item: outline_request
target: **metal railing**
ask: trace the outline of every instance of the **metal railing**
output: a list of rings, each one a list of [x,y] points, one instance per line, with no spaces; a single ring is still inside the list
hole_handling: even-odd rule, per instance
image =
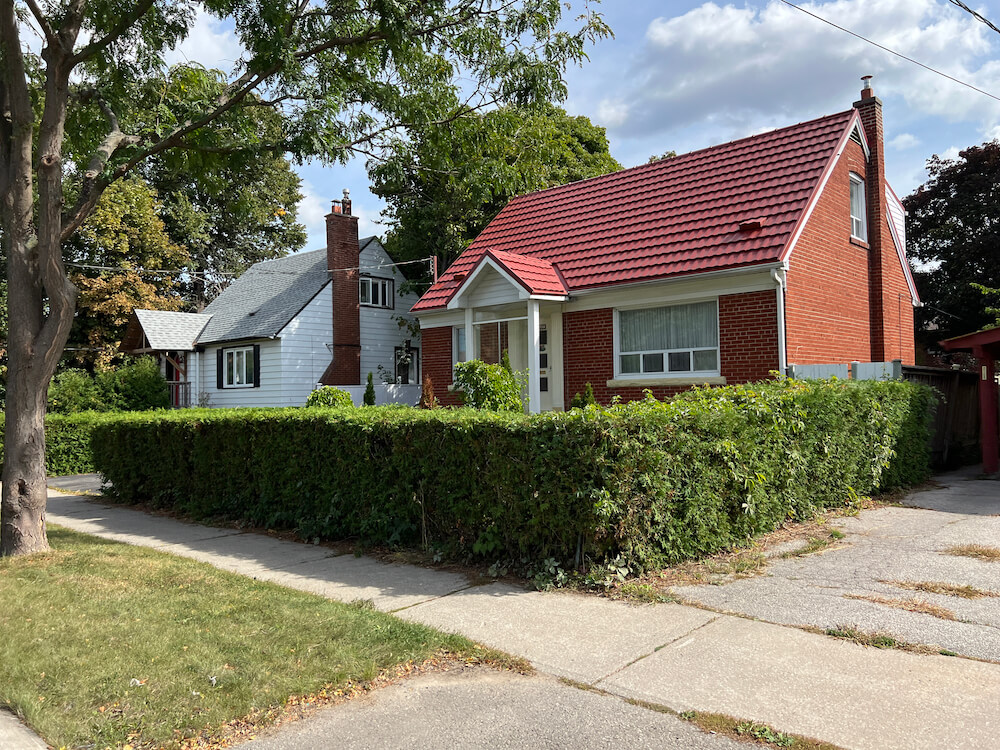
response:
[[[191,383],[182,381],[168,381],[167,383],[170,396],[170,404],[171,408],[187,408],[191,406],[190,391]]]

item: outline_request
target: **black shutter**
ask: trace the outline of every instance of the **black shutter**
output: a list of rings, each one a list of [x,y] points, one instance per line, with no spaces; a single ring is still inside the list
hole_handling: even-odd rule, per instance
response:
[[[221,348],[217,350],[217,389],[222,390],[224,386],[224,353]]]
[[[260,365],[260,345],[253,345],[253,358],[254,378],[253,387],[260,387],[261,380]]]

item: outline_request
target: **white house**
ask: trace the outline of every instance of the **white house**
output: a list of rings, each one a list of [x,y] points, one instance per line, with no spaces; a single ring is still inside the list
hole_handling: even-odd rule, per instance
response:
[[[319,383],[335,385],[351,392],[356,403],[361,403],[368,372],[372,373],[379,402],[417,402],[420,392],[420,348],[409,311],[420,295],[400,292],[405,278],[375,236],[357,240],[357,218],[350,215],[350,200],[334,203],[334,210],[327,218],[328,247],[255,264],[200,313],[135,310],[122,345],[123,352],[156,356],[170,385],[174,406],[249,407],[301,406]]]

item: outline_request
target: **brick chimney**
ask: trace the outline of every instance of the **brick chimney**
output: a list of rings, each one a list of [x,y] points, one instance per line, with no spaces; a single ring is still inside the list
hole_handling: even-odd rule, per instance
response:
[[[885,173],[882,101],[875,95],[871,83],[872,76],[864,76],[860,100],[853,104],[859,113],[870,152],[870,157],[866,170],[866,199],[868,219],[870,314],[871,358],[876,362],[889,360],[886,326],[886,314],[888,310],[895,310],[897,304],[896,293],[890,290],[884,269],[892,269],[891,263],[898,263],[895,247],[888,226],[888,218],[885,189]]]
[[[327,260],[332,279],[333,321],[333,359],[320,381],[325,385],[360,385],[360,318],[359,295],[359,251],[358,218],[351,215],[351,203],[348,190],[344,189],[342,201],[333,201],[332,212],[326,216],[327,236]]]

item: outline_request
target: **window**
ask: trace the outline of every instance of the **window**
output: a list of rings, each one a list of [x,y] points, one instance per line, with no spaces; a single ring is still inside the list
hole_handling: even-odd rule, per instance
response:
[[[410,384],[419,384],[419,349],[407,346],[406,347],[394,347],[395,370],[394,377],[397,384],[409,385]]]
[[[359,301],[361,305],[391,309],[394,307],[393,293],[394,282],[390,279],[384,279],[368,277],[362,277],[359,281]]]
[[[464,327],[453,327],[454,334],[453,345],[453,364],[456,363],[466,361],[466,339]]]
[[[219,350],[218,365],[220,369],[217,380],[219,388],[251,388],[257,386],[257,369],[259,361],[259,348],[255,346]]]
[[[867,218],[865,188],[864,180],[858,174],[850,173],[850,202],[851,224],[851,237],[867,242]]]
[[[685,373],[719,374],[718,306],[716,301],[642,309],[622,310],[617,312],[618,340],[617,371],[621,375],[679,375]]]

